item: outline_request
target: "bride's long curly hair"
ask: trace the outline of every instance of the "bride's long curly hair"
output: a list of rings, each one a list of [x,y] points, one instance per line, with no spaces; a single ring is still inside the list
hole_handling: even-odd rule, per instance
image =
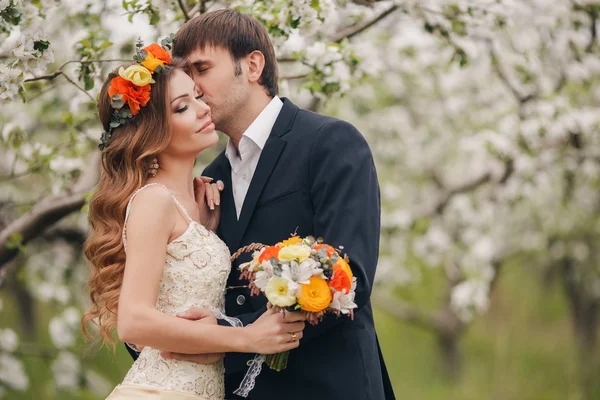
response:
[[[172,66],[165,71],[152,75],[155,82],[151,88],[150,100],[139,112],[132,121],[115,129],[107,147],[102,151],[101,172],[99,182],[89,204],[89,218],[91,230],[84,247],[84,252],[91,265],[91,275],[88,286],[92,305],[90,310],[84,314],[81,323],[82,330],[88,338],[92,337],[87,327],[90,322],[99,328],[100,339],[114,348],[115,342],[113,335],[117,322],[117,308],[125,267],[125,255],[122,235],[127,204],[133,193],[145,184],[149,176],[149,170],[152,160],[167,147],[171,139],[169,120],[168,83],[175,70],[179,69],[188,72],[181,61],[174,60]],[[117,69],[110,74],[104,83],[98,99],[98,108],[100,120],[105,131],[109,131],[112,109],[108,92],[112,79],[117,76]]]

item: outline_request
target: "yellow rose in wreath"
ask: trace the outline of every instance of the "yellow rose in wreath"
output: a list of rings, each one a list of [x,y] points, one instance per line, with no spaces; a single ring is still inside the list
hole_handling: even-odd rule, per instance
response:
[[[119,75],[123,78],[131,82],[137,86],[147,86],[148,84],[155,83],[152,77],[152,73],[146,68],[140,65],[135,64],[125,69],[122,66],[119,70]]]

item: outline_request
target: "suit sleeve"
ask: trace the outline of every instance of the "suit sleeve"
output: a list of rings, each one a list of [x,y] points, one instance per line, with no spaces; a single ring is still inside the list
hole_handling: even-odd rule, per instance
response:
[[[342,246],[350,259],[350,265],[357,282],[355,302],[359,310],[368,304],[374,280],[379,250],[380,228],[380,196],[377,176],[372,154],[365,139],[355,127],[345,121],[335,120],[324,125],[317,135],[311,155],[310,170],[310,193],[315,214],[314,219],[314,232],[317,237],[322,237],[325,242],[335,247]],[[304,331],[303,342],[309,341],[344,321],[347,317],[328,314],[317,326],[308,325]]]

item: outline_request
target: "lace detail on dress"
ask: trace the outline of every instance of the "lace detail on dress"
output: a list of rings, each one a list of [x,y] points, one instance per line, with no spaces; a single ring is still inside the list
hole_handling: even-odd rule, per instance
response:
[[[184,207],[174,198],[178,206],[190,221],[188,228],[182,235],[168,244],[164,268],[160,282],[156,308],[161,312],[172,315],[185,311],[192,306],[224,311],[224,301],[225,287],[230,268],[230,252],[226,245],[213,233],[200,224],[190,219]],[[123,384],[130,384],[170,391],[180,391],[197,395],[208,400],[224,400],[224,370],[223,361],[207,365],[187,361],[169,360],[162,358],[159,350],[145,347],[125,377]],[[128,204],[126,218],[130,212]],[[125,239],[125,228],[122,237]]]

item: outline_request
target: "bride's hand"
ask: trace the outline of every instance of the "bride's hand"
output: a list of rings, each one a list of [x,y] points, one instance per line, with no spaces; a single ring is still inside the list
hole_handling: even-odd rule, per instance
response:
[[[215,183],[211,183],[213,179],[211,178],[202,176],[194,179],[195,198],[198,205],[200,216],[200,222],[208,229],[212,231],[216,231],[220,218],[220,191],[224,190],[224,185],[222,181],[218,181]]]
[[[297,348],[300,340],[303,336],[303,330],[305,326],[305,316],[300,313],[288,313],[284,316],[283,312],[277,312],[273,309],[269,309],[263,314],[252,324],[244,328],[247,332],[249,341],[248,346],[248,352],[263,354],[274,354]]]

